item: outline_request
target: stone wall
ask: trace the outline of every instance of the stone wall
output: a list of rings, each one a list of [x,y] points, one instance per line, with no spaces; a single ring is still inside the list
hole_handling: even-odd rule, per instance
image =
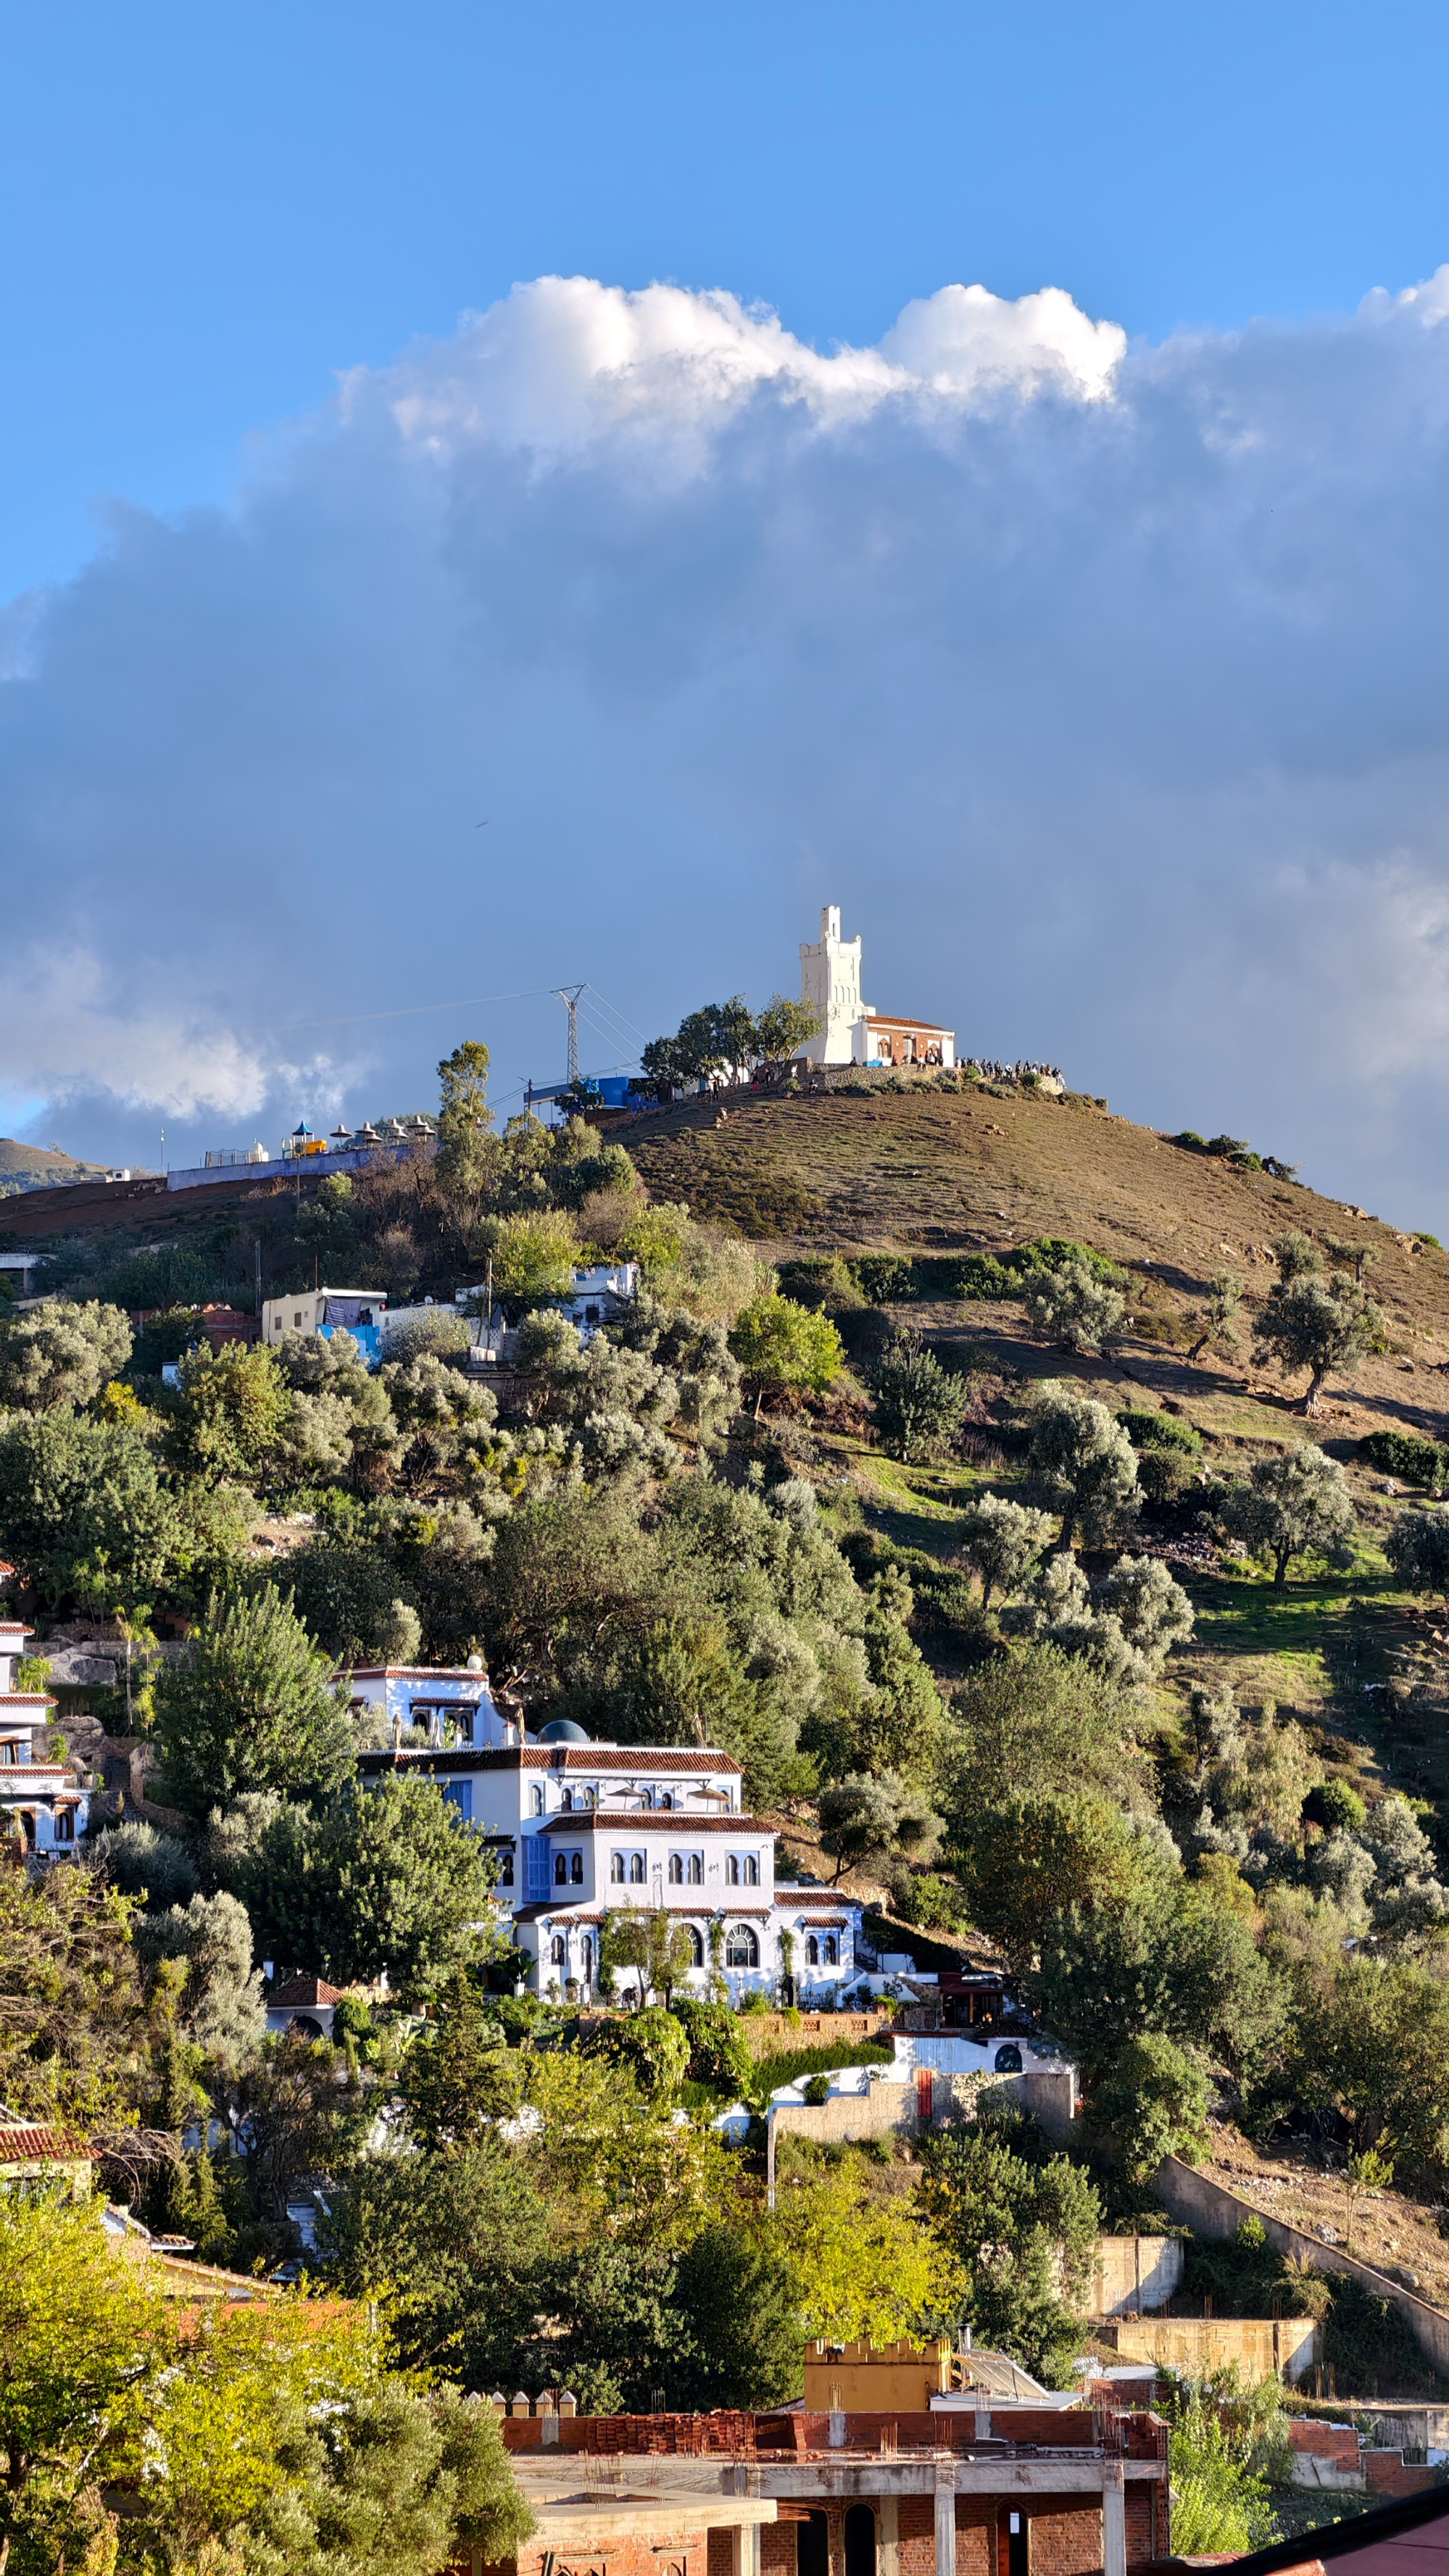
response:
[[[1449,2379],[1449,2317],[1371,2266],[1269,2214],[1177,2159],[1169,2157],[1159,2169],[1152,2186],[1156,2197],[1171,2215],[1211,2238],[1231,2239],[1245,2219],[1259,2220],[1269,2243],[1280,2253],[1308,2259],[1320,2270],[1354,2278],[1375,2295],[1385,2299],[1403,2315],[1435,2371]]]
[[[1115,2347],[1125,2361],[1147,2361],[1197,2379],[1225,2366],[1236,2367],[1254,2381],[1275,2375],[1294,2384],[1304,2378],[1320,2357],[1321,2339],[1316,2322],[1305,2318],[1274,2320],[1147,2317],[1139,2320],[1113,2319],[1100,2326],[1098,2339]]]
[[[1098,2236],[1095,2261],[1091,2314],[1103,2318],[1118,2314],[1140,2314],[1164,2308],[1180,2282],[1183,2266],[1183,2239],[1156,2235]]]

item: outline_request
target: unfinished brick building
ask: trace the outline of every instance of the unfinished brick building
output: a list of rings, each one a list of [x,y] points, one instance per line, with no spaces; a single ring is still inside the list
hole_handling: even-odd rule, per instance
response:
[[[511,2413],[501,2429],[539,2527],[516,2561],[496,2576],[1096,2576],[1123,2576],[1170,2551],[1166,2425],[1153,2414],[1081,2405],[1003,2405],[984,2396],[974,2402],[948,2401],[917,2413],[812,2412],[587,2418],[540,2399],[537,2411]]]

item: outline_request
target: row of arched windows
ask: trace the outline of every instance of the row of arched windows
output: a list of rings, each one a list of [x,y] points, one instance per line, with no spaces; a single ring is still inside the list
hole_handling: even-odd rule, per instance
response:
[[[725,1938],[724,1959],[727,1968],[758,1969],[760,1962],[759,1936],[751,1925],[738,1924],[730,1927]],[[690,1946],[692,1966],[702,1968],[705,1963],[705,1943],[699,1928],[691,1923],[682,1927]],[[557,1931],[552,1937],[550,1948],[551,1965],[566,1970],[568,1963],[568,1935]],[[592,1982],[594,1953],[592,1936],[583,1934],[580,1945],[580,1975],[585,1981]]]

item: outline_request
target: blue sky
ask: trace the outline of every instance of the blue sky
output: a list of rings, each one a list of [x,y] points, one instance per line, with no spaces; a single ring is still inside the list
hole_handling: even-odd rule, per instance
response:
[[[0,331],[7,381],[0,422],[0,595],[70,568],[94,541],[93,500],[111,492],[169,510],[231,489],[239,443],[324,399],[337,369],[388,362],[414,334],[441,333],[521,280],[554,270],[636,287],[661,277],[770,302],[806,340],[873,342],[905,302],[953,279],[980,279],[1004,297],[1053,282],[1138,335],[1354,306],[1368,288],[1426,276],[1449,251],[1449,159],[1443,147],[1449,19],[1442,7],[1252,5],[860,5],[860,0],[507,7],[486,0],[321,4],[314,0],[31,0],[0,9]]]
[[[437,1053],[467,1032],[495,1043],[501,1087],[553,1069],[562,1014],[537,999],[422,1020],[366,1016],[586,977],[651,1033],[706,997],[795,984],[794,947],[830,899],[864,932],[870,999],[947,1018],[983,1053],[1045,1055],[1138,1116],[1246,1133],[1344,1195],[1443,1233],[1449,1225],[1449,692],[1449,155],[1449,16],[1420,7],[859,6],[380,6],[48,3],[0,10],[0,605],[0,864],[10,1003],[0,1030],[0,1122],[98,1154],[153,1157],[163,1117],[173,1157],[312,1118],[426,1102]]]

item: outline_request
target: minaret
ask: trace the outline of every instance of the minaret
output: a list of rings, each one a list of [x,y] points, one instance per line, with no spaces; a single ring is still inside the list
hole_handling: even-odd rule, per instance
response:
[[[861,993],[862,939],[858,936],[848,943],[841,937],[841,912],[838,906],[825,906],[821,912],[821,934],[818,943],[800,943],[802,1001],[820,1014],[824,1024],[820,1034],[806,1041],[799,1052],[805,1059],[818,1064],[846,1064],[857,1060],[855,1033],[864,1011]]]

